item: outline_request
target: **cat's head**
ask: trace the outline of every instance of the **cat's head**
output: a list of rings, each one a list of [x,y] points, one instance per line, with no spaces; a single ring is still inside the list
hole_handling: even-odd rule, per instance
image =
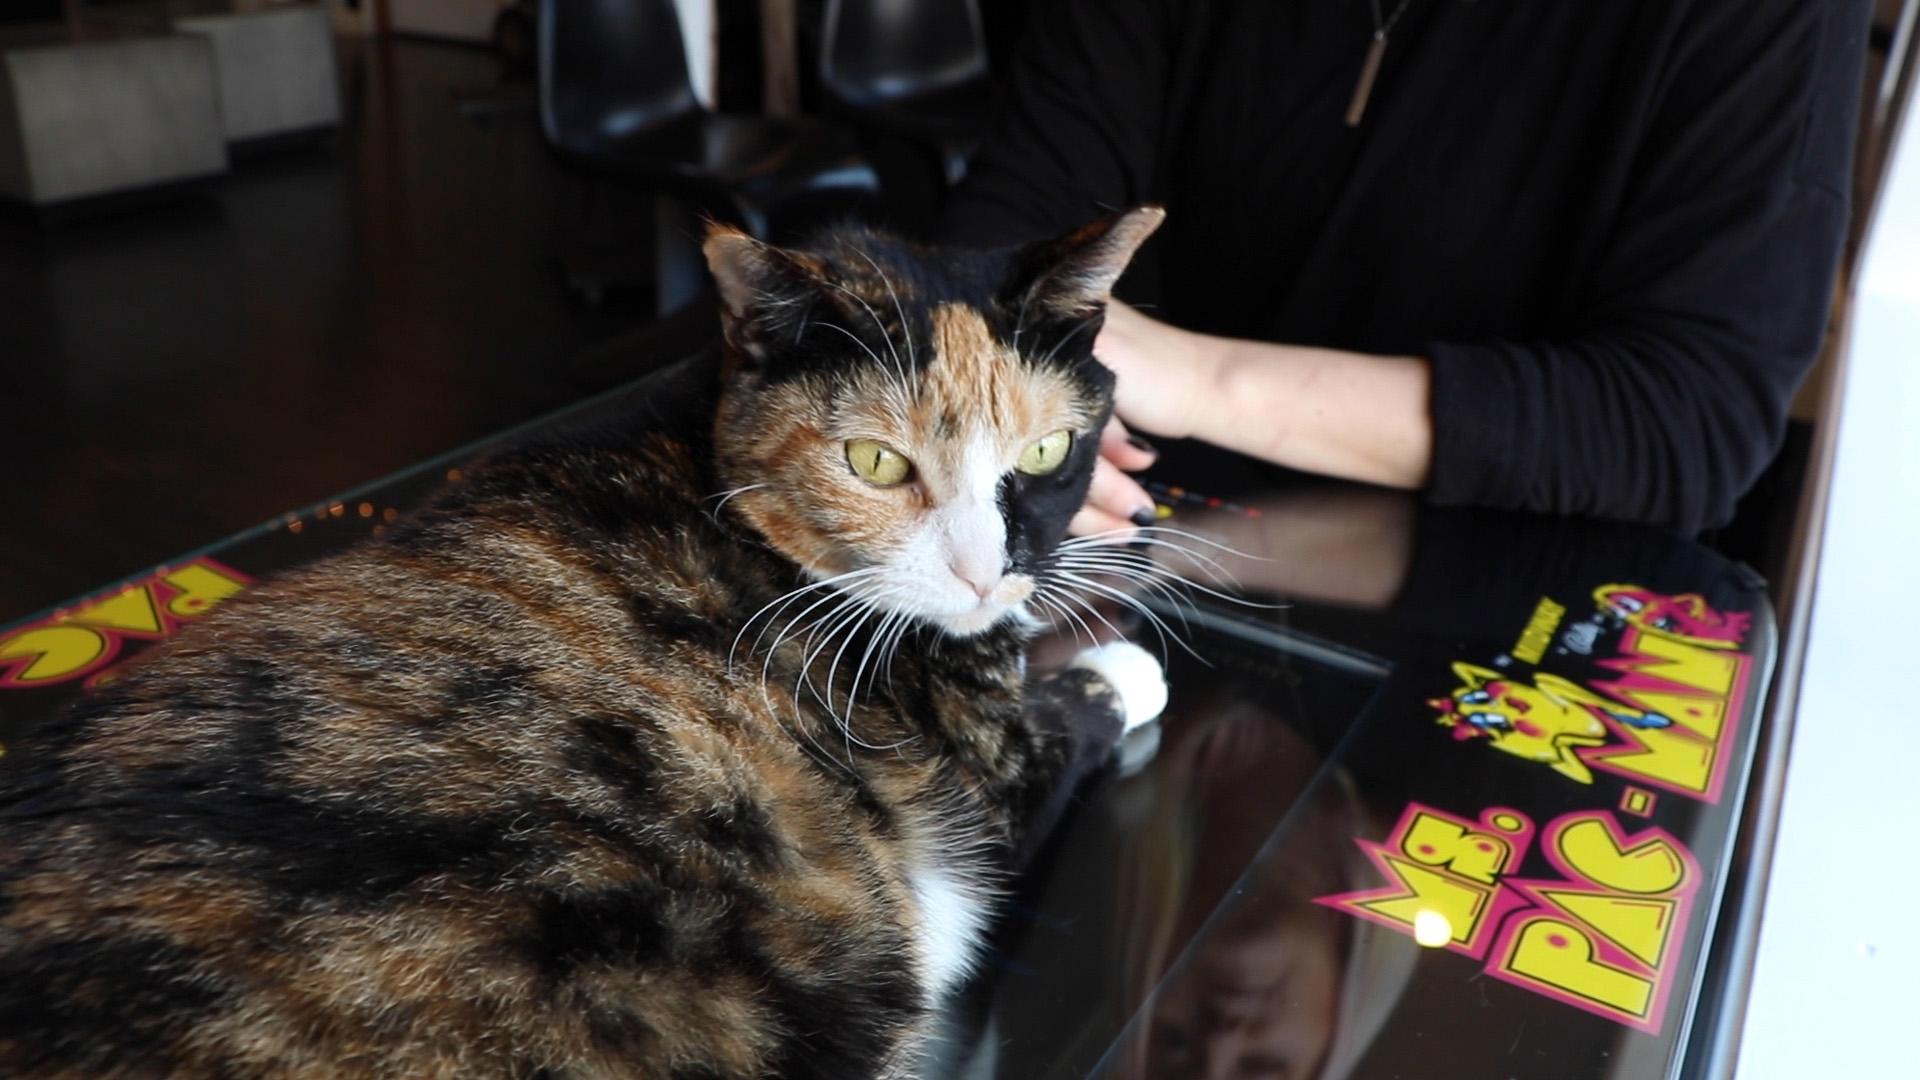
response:
[[[1092,224],[1055,240],[999,251],[928,249],[862,230],[838,230],[801,249],[777,249],[724,226],[711,229],[704,248],[722,299],[726,382],[716,423],[716,452],[730,503],[768,542],[811,574],[886,611],[924,620],[957,635],[976,634],[1025,609],[1037,574],[1084,500],[1112,403],[1113,374],[1091,356],[1112,285],[1165,214],[1145,206]]]

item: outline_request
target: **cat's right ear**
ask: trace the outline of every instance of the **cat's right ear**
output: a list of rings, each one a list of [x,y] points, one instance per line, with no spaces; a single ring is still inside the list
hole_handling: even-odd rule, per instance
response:
[[[1165,220],[1164,208],[1150,204],[1097,220],[1056,239],[1028,245],[1018,256],[1010,301],[1024,311],[1031,307],[1059,318],[1079,320],[1100,312],[1110,297],[1110,291],[1139,248]]]
[[[765,362],[783,331],[790,333],[801,324],[818,296],[825,269],[810,257],[764,243],[731,226],[711,223],[702,248],[719,293],[723,333],[734,354],[755,365]]]

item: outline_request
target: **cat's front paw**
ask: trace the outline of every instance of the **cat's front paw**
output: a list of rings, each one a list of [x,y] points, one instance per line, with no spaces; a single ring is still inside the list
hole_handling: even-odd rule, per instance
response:
[[[1114,641],[1082,650],[1071,662],[1071,667],[1089,670],[1100,676],[1118,695],[1123,709],[1123,734],[1156,719],[1167,706],[1168,689],[1161,663],[1146,650],[1128,641]]]

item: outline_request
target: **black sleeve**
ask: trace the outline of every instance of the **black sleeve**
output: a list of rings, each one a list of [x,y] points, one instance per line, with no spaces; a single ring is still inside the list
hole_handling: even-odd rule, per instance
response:
[[[972,247],[1019,242],[1066,231],[1106,213],[1145,201],[1164,108],[1167,66],[1176,27],[1162,0],[1050,0],[1034,11],[1008,77],[1004,108],[938,227],[939,239]]]
[[[1845,229],[1868,0],[1697,3],[1645,105],[1647,134],[1626,208],[1587,286],[1586,328],[1568,339],[1534,342],[1431,342],[1435,444],[1429,496],[1440,504],[1476,504],[1645,521],[1688,530],[1723,521],[1781,443],[1789,400],[1820,348]]]

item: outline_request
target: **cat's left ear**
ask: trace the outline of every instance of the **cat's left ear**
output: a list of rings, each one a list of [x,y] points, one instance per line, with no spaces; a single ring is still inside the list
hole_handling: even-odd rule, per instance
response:
[[[1010,299],[1016,307],[1026,308],[1037,305],[1037,311],[1063,318],[1082,318],[1098,312],[1110,298],[1111,290],[1139,248],[1165,220],[1165,210],[1157,205],[1144,205],[1088,224],[1056,239],[1031,245],[1020,253]]]
[[[765,360],[777,335],[798,325],[820,292],[826,269],[813,257],[766,244],[733,227],[716,223],[710,224],[702,249],[720,295],[723,333],[731,346],[747,359],[757,363]]]

